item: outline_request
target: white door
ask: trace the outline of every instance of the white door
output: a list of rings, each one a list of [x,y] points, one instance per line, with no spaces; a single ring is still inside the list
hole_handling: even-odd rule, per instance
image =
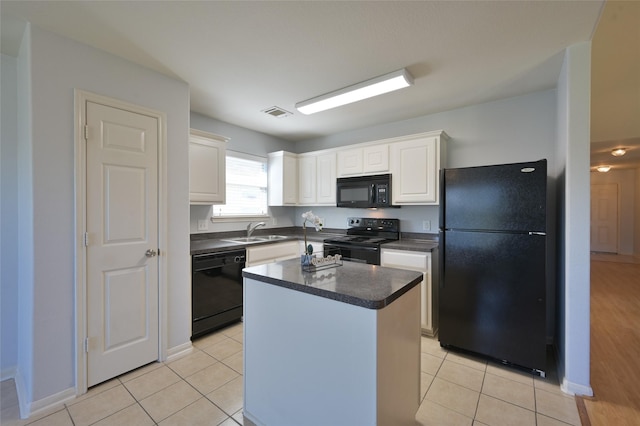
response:
[[[593,184],[591,187],[591,251],[617,253],[618,249],[618,188],[617,184]]]
[[[91,386],[153,361],[159,359],[158,310],[158,178],[158,157],[159,135],[157,118],[92,102],[86,102],[86,157],[87,289],[87,385]]]

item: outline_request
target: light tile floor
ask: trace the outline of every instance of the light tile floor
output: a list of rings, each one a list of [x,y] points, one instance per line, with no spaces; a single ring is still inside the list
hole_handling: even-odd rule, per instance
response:
[[[2,381],[2,399],[0,422],[3,426],[26,425],[42,426],[123,425],[211,425],[232,426],[243,425],[242,412],[243,383],[242,376],[242,325],[237,324],[195,341],[193,352],[168,363],[153,363],[92,388],[85,394],[70,402],[25,420],[20,420],[14,380]],[[416,415],[416,425],[516,426],[521,425],[544,426],[581,425],[574,398],[561,393],[555,373],[548,371],[548,377],[544,379],[474,357],[448,351],[440,347],[437,340],[422,337],[421,360],[421,404]]]

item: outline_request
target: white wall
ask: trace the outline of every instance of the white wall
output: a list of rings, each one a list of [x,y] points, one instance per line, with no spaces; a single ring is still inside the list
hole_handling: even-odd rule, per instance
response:
[[[555,89],[472,106],[402,121],[365,128],[296,143],[297,152],[305,152],[351,144],[435,130],[444,130],[451,138],[447,147],[448,155],[447,168],[538,160],[544,158],[548,158],[552,167],[555,154]]]
[[[590,383],[590,268],[589,245],[590,178],[589,173],[590,137],[589,132],[590,106],[590,41],[567,47],[558,85],[557,145],[558,159],[557,169],[558,181],[558,307],[559,373],[562,389],[566,392],[587,395],[593,395]]]
[[[34,237],[33,222],[34,218],[33,187],[33,154],[31,120],[31,107],[32,103],[31,94],[31,62],[30,47],[31,33],[27,27],[19,52],[18,63],[18,163],[18,240],[14,242],[18,249],[18,279],[19,283],[18,298],[18,362],[16,374],[16,384],[19,396],[27,396],[20,399],[22,415],[24,411],[22,407],[25,402],[31,401],[32,390],[34,386],[33,379],[34,374],[33,363],[34,352],[33,329],[34,320],[33,309],[34,292],[33,288],[34,266],[33,252],[34,248]]]
[[[0,110],[0,230],[0,296],[1,308],[0,317],[2,344],[0,355],[0,368],[2,379],[15,373],[11,372],[17,365],[18,343],[18,325],[16,319],[18,315],[18,254],[16,244],[18,240],[18,185],[17,178],[18,144],[17,59],[3,54],[0,60],[0,84],[2,88],[0,92],[1,103]]]
[[[167,113],[168,188],[167,197],[169,226],[165,251],[168,263],[168,348],[176,347],[189,342],[191,322],[189,307],[190,281],[188,223],[188,165],[189,93],[187,84],[148,70],[103,52],[31,26],[23,40],[18,62],[18,75],[27,81],[23,84],[18,81],[20,121],[18,185],[20,189],[19,214],[20,295],[18,321],[20,330],[19,355],[19,369],[25,381],[26,401],[36,407],[75,387],[75,359],[74,214],[74,89],[82,89]]]
[[[230,138],[227,148],[234,151],[259,156],[266,157],[269,152],[284,150],[293,152],[295,148],[295,143],[279,139],[273,136],[269,135],[231,124],[193,112],[190,112],[190,124],[191,128],[209,132],[221,135]]]
[[[636,188],[637,174],[640,173],[640,169],[631,169],[615,170],[613,169],[607,173],[591,172],[591,185],[598,184],[607,184],[614,183],[618,185],[618,254],[630,255],[634,253],[634,240],[636,227],[640,226],[640,210],[636,210],[637,201],[636,196],[638,189]]]

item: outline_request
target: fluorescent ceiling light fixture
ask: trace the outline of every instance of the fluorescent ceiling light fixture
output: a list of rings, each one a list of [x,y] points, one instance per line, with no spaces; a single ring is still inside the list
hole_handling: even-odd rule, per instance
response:
[[[413,84],[413,78],[404,67],[403,69],[362,82],[339,90],[297,103],[294,107],[302,113],[307,115],[337,107],[407,87]]]
[[[624,148],[618,148],[611,151],[611,153],[612,155],[617,157],[625,155],[626,151],[626,149]]]
[[[595,169],[599,172],[608,172],[611,168],[612,167],[607,165],[605,166],[599,166]]]

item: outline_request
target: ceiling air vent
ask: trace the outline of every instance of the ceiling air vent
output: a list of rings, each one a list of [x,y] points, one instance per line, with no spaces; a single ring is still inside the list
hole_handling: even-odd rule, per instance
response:
[[[276,106],[274,106],[261,111],[272,116],[278,118],[286,117],[292,115],[292,113],[281,108]]]

